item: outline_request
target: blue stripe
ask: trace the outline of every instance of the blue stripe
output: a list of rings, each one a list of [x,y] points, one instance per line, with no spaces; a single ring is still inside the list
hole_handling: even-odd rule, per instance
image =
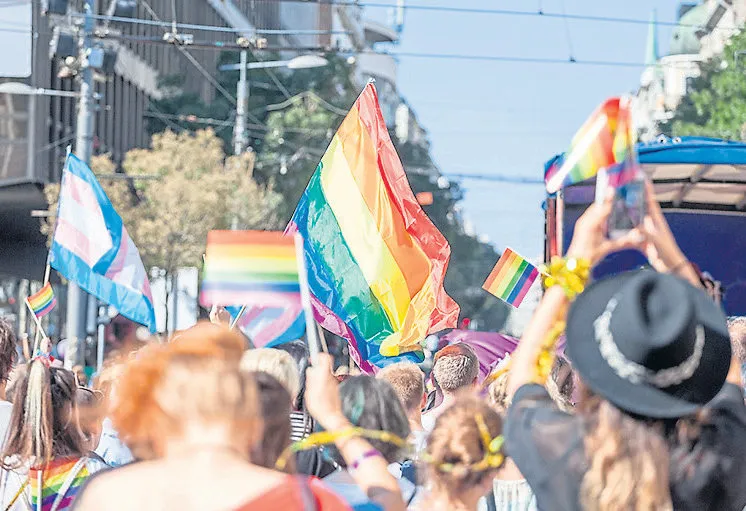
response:
[[[506,301],[511,304],[513,304],[529,277],[535,268],[535,267],[530,264],[528,264],[519,278],[508,297]]]
[[[90,185],[98,202],[103,215],[106,226],[112,239],[112,248],[97,261],[93,267],[93,271],[100,274],[105,274],[115,259],[122,243],[123,223],[106,194],[93,173],[88,166],[73,154],[71,152],[66,159],[64,170],[80,178]]]
[[[278,336],[266,345],[266,347],[274,347],[278,345],[300,339],[304,336],[306,329],[305,320],[305,316],[302,311],[290,326],[289,326],[287,330]]]
[[[258,282],[256,283],[242,283],[211,281],[203,281],[202,288],[203,291],[249,292],[255,292],[260,291],[275,292],[300,293],[299,283],[295,282],[265,283]]]
[[[57,243],[53,242],[50,252],[50,265],[68,280],[72,281],[79,285],[82,289],[114,307],[124,316],[138,323],[148,326],[151,332],[156,332],[156,324],[153,304],[143,294],[118,284],[102,275],[95,272],[80,258],[75,254]]]

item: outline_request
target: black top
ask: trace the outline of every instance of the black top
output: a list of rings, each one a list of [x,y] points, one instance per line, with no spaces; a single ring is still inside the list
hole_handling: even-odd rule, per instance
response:
[[[583,443],[584,427],[582,418],[560,411],[543,386],[528,383],[517,390],[508,413],[504,430],[507,452],[531,486],[536,496],[539,509],[555,511],[572,511],[581,509],[579,498],[581,483],[588,466]],[[695,510],[710,509],[742,511],[746,505],[746,409],[741,388],[727,383],[716,398],[708,404],[709,415],[695,445],[671,447],[670,479],[673,504],[676,510]]]

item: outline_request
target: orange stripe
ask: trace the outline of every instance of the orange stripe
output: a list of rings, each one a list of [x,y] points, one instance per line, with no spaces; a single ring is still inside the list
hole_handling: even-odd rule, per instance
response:
[[[503,281],[508,273],[510,273],[511,267],[516,258],[520,257],[510,249],[506,249],[507,256],[504,255],[501,259],[505,258],[505,264],[501,266],[500,270],[497,274],[494,282],[490,289],[491,293],[495,294],[500,285]]]
[[[482,288],[490,292],[493,292],[493,287],[496,281],[497,277],[506,264],[508,259],[508,256],[512,253],[511,249],[507,248],[504,253],[499,260],[492,270],[488,277],[485,281]]]
[[[376,150],[366,127],[360,118],[359,111],[356,104],[350,111],[347,117],[336,134],[341,139],[343,151],[353,177],[367,206],[373,217],[380,234],[404,276],[411,298],[422,289],[430,274],[431,266],[430,260],[419,245],[407,231],[402,215],[392,202],[378,166]]]

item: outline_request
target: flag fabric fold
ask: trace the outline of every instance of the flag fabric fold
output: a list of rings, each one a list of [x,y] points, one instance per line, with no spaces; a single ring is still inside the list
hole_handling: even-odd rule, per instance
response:
[[[271,347],[302,338],[305,334],[306,326],[304,313],[299,299],[295,299],[285,307],[273,307],[257,305],[248,307],[237,321],[237,326],[243,333],[249,337],[256,348]],[[232,318],[235,319],[242,307],[238,306],[230,306],[225,309],[230,313]]]
[[[614,167],[609,172],[611,186],[620,186],[634,178],[637,167],[633,162],[629,165],[624,164],[627,159],[634,159],[634,145],[636,141],[631,116],[631,107],[629,99],[616,97],[607,100],[595,110],[575,135],[567,152],[544,172],[546,188],[549,193],[554,193],[567,186],[584,181],[594,176],[600,169]]]
[[[442,288],[450,253],[448,242],[424,213],[411,189],[384,122],[374,85],[368,84],[344,120],[311,178],[285,233],[298,232],[302,235],[311,291],[317,320],[330,331],[349,340],[353,356],[363,369],[370,371],[404,354],[409,358],[418,358],[422,350],[422,342],[429,333],[455,326],[460,309]]]
[[[152,333],[157,329],[149,280],[138,251],[119,216],[89,167],[71,153],[67,158],[63,172],[60,190],[57,221],[50,251],[50,265],[68,280],[74,282],[84,290],[117,309],[123,316],[148,327]]]

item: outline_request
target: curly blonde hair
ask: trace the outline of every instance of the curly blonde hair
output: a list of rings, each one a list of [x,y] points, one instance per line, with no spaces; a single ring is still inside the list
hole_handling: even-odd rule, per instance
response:
[[[589,458],[589,468],[583,478],[580,494],[581,505],[585,511],[655,511],[673,509],[669,486],[669,449],[663,434],[662,424],[638,420],[626,414],[607,401],[595,395],[587,395],[578,407],[586,423],[585,450]]]
[[[437,419],[433,430],[428,439],[426,453],[428,480],[436,488],[455,498],[467,491],[483,483],[486,478],[492,478],[499,467],[490,467],[485,470],[475,471],[467,467],[483,460],[488,453],[480,432],[476,416],[481,415],[490,437],[494,438],[500,435],[502,430],[502,421],[499,415],[483,401],[472,395],[461,395],[455,403],[444,411]],[[444,464],[451,466],[449,470],[442,469]]]

